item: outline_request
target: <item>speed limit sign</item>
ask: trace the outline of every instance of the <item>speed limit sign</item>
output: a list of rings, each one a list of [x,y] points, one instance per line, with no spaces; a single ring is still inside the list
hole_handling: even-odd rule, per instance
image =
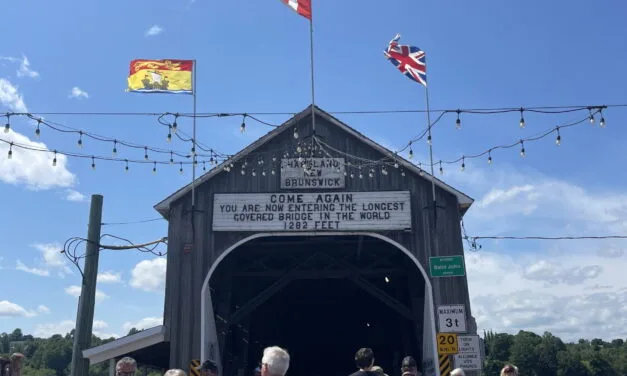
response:
[[[458,354],[458,347],[457,334],[453,333],[437,333],[438,354]]]

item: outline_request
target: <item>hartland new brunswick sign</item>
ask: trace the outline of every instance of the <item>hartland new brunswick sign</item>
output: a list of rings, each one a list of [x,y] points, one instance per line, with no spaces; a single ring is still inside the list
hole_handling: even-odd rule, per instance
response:
[[[291,158],[281,160],[281,189],[307,189],[311,188],[324,189],[337,189],[345,187],[345,167],[344,158]]]
[[[324,231],[379,230],[403,230],[411,228],[410,191],[384,191],[380,192],[305,193],[263,193],[241,194],[214,194],[213,231]]]

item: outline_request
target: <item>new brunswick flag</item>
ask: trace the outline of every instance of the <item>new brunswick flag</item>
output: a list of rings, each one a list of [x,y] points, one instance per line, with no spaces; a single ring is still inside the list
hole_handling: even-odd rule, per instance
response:
[[[192,84],[193,78],[194,60],[147,60],[139,59],[131,61],[130,66],[130,73],[128,79],[128,87],[127,91],[135,92],[158,93],[181,93],[192,94],[194,89]]]

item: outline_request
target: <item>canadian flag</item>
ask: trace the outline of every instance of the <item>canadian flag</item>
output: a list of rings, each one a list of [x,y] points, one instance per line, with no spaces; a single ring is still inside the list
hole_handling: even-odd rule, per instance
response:
[[[311,0],[280,0],[284,3],[295,10],[299,14],[304,17],[310,20],[312,19]]]

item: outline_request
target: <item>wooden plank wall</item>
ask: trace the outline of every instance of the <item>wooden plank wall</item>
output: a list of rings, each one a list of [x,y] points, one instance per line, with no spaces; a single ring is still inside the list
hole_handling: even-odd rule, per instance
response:
[[[201,289],[208,270],[219,255],[233,244],[253,233],[211,232],[212,204],[212,194],[220,193],[290,192],[280,189],[279,171],[281,152],[277,152],[276,176],[270,175],[271,153],[266,156],[264,165],[267,170],[267,176],[263,177],[254,157],[248,159],[247,175],[241,175],[239,162],[229,173],[223,172],[196,188],[197,210],[195,236],[192,240],[191,215],[191,195],[186,196],[174,203],[170,209],[169,236],[164,321],[169,330],[167,335],[171,343],[170,366],[184,369],[191,359],[200,359],[200,341]],[[458,205],[455,195],[436,187],[437,203],[444,206],[438,213],[437,234],[438,249],[432,249],[431,230],[433,226],[432,210],[425,209],[432,201],[430,181],[406,171],[404,178],[399,169],[390,168],[387,177],[377,172],[375,178],[369,178],[367,169],[362,179],[347,177],[345,191],[409,190],[412,195],[412,232],[389,231],[382,234],[403,245],[414,254],[429,274],[429,256],[459,255],[463,253]],[[382,158],[382,154],[324,119],[317,117],[317,134],[333,147],[353,155],[374,160]],[[467,278],[432,278],[436,306],[442,304],[465,304],[470,315]],[[288,145],[296,147],[291,129],[282,132],[259,150],[277,150]],[[309,116],[298,122],[300,136],[311,134]],[[186,243],[194,243],[193,250],[188,255],[183,252]],[[250,171],[252,166],[257,167],[257,176],[252,178]],[[211,286],[217,289],[221,286]]]

